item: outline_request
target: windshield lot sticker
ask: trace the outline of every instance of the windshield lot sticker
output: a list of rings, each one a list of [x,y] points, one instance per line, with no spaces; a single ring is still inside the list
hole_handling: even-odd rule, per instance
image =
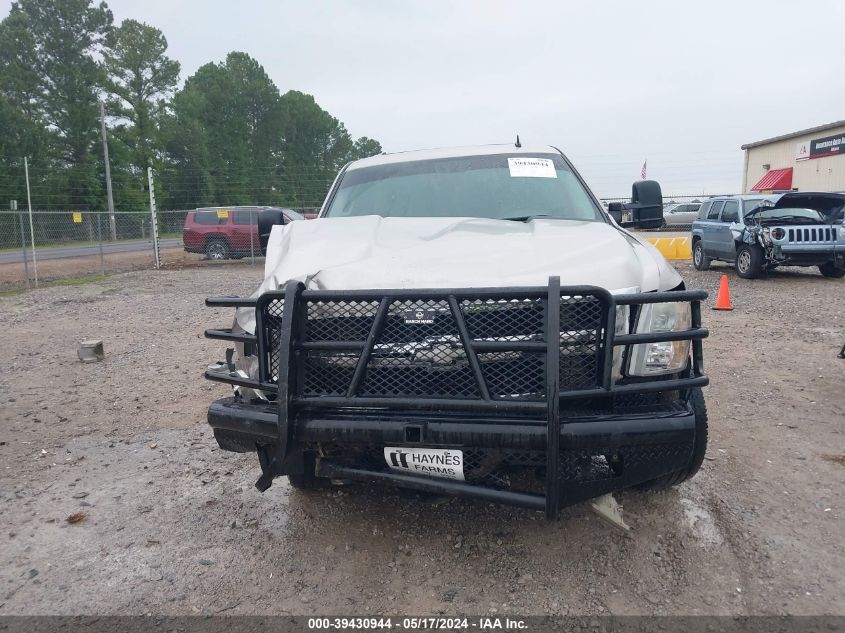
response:
[[[464,481],[463,465],[463,454],[462,450],[395,447],[384,447],[384,454],[387,465],[393,470],[413,474],[425,475]]]
[[[537,158],[507,158],[511,178],[513,177],[557,178],[557,176],[553,161],[549,159]]]

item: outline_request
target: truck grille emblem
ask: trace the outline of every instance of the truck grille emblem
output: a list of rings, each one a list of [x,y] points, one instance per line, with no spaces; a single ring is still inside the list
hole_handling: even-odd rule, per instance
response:
[[[407,310],[403,312],[403,320],[405,325],[433,325],[435,321],[436,310],[427,310],[419,309],[417,310]]]

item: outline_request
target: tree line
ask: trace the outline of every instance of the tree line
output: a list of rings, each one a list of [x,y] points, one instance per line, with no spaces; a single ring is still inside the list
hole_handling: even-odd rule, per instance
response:
[[[167,55],[167,39],[158,28],[130,18],[117,25],[106,3],[89,0],[17,0],[0,24],[0,205],[12,199],[26,200],[23,158],[28,156],[34,209],[105,209],[105,169],[100,133],[99,101],[105,102],[115,209],[121,211],[143,210],[148,205],[147,167],[152,167],[156,176],[155,193],[159,208],[193,208],[198,206],[252,204],[302,207],[319,206],[337,169],[348,161],[382,152],[379,142],[365,136],[354,140],[342,122],[321,108],[312,96],[292,89],[282,94],[258,61],[243,52],[230,52],[224,61],[204,64],[179,87],[180,63]]]

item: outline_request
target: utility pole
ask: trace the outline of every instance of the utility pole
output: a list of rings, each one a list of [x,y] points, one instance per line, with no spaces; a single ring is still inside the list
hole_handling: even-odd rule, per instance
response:
[[[105,171],[107,194],[107,203],[108,207],[110,232],[112,241],[116,241],[116,226],[112,190],[112,185],[110,171],[110,166],[106,127],[104,102],[100,100],[99,104],[101,120],[101,131],[104,155]]]
[[[35,246],[33,222],[30,187],[28,171],[28,158],[24,156],[25,173],[29,219],[32,253],[34,276],[35,287],[38,288],[38,280],[37,263]]]

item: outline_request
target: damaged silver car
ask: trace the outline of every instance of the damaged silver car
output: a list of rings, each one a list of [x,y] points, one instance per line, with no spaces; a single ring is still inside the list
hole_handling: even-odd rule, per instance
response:
[[[784,265],[792,266],[817,267],[824,277],[845,278],[845,229],[843,225],[843,211],[845,207],[845,193],[814,193],[794,192],[778,196],[735,196],[724,199],[714,199],[706,202],[692,228],[693,250],[693,263],[698,270],[707,270],[713,259],[733,263],[740,278],[756,278],[765,271]]]

